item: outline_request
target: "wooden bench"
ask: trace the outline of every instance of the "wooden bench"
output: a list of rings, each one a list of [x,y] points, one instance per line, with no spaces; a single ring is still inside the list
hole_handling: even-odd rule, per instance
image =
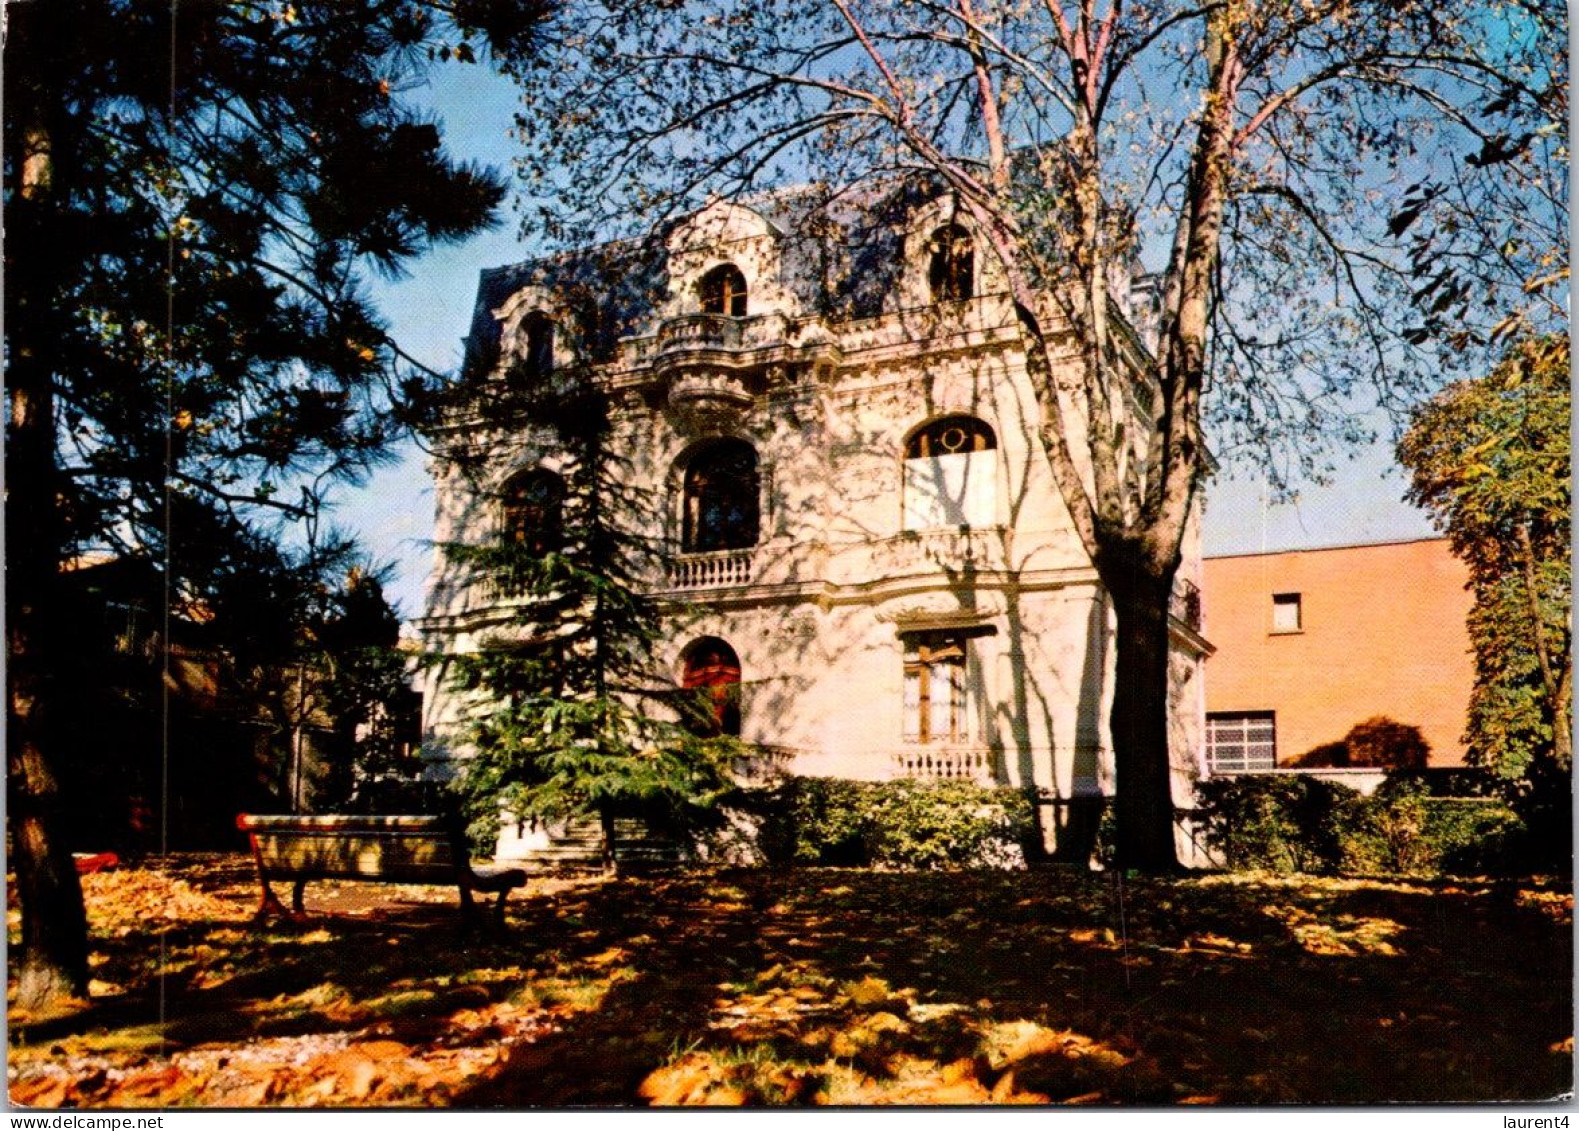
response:
[[[508,892],[525,884],[527,875],[522,869],[472,868],[463,828],[453,819],[427,816],[265,816],[242,814],[237,817],[237,828],[248,834],[262,891],[257,917],[286,913],[270,887],[271,880],[294,880],[292,911],[297,915],[304,914],[303,895],[307,882],[318,879],[341,879],[371,882],[450,885],[458,887],[464,917],[469,924],[475,914],[472,892],[499,893],[494,917],[501,925]]]

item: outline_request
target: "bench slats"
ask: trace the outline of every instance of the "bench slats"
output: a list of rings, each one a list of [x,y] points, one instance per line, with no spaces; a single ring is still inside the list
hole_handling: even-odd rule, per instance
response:
[[[457,825],[442,818],[425,816],[265,816],[244,814],[237,817],[237,827],[249,835],[263,891],[260,915],[280,908],[269,887],[270,879],[296,880],[295,909],[300,912],[301,889],[307,880],[337,878],[381,882],[456,885],[460,891],[463,909],[469,912],[471,891],[500,892],[498,912],[501,917],[508,891],[525,883],[525,873],[518,869],[472,870],[464,838]]]

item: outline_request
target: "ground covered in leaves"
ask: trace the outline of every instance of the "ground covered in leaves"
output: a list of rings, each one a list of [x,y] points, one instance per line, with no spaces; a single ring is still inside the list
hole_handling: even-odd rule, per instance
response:
[[[183,857],[84,878],[93,935],[93,1004],[55,1019],[10,1012],[9,1086],[12,1103],[31,1106],[907,1104],[1037,1103],[1140,1104],[1537,1100],[1569,1090],[1572,1080],[1571,899],[1565,886],[1507,882],[1411,883],[1231,875],[1154,880],[1067,871],[900,874],[837,870],[695,872],[633,879],[541,879],[513,897],[504,931],[464,934],[449,889],[325,883],[308,888],[308,920],[254,924],[255,889],[245,857]]]

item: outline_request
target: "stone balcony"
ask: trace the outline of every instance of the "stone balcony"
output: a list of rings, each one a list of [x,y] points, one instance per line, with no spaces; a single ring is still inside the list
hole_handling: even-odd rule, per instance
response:
[[[887,579],[941,573],[957,576],[964,573],[999,572],[1011,569],[1012,530],[1000,527],[973,528],[958,527],[919,531],[909,531],[891,537],[834,548],[830,579],[839,584],[859,584]]]
[[[692,350],[734,350],[742,347],[743,327],[747,320],[720,314],[692,313],[677,316],[662,323],[657,331],[656,352],[661,355]]]
[[[660,584],[672,592],[805,584],[863,585],[895,579],[937,576],[955,579],[968,572],[1000,572],[1010,570],[1011,530],[995,528],[954,528],[905,533],[888,538],[832,545],[816,542],[769,541],[751,548],[671,554],[665,564]]]
[[[649,361],[664,366],[684,363],[688,355],[705,355],[706,363],[752,367],[783,351],[796,351],[806,345],[788,317],[773,313],[741,318],[715,313],[687,313],[674,316],[661,323],[652,338],[628,340],[634,352],[633,360]]]
[[[738,587],[752,584],[754,548],[706,552],[677,554],[669,560],[666,571],[669,588],[676,590],[699,590]]]
[[[893,756],[895,776],[926,780],[963,780],[985,785],[994,784],[994,754],[987,746],[919,744],[902,749]]]

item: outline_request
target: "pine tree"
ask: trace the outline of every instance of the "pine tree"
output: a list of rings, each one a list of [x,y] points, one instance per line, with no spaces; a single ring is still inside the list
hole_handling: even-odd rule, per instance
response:
[[[159,562],[173,615],[217,598],[232,564],[248,558],[265,584],[251,595],[256,604],[285,584],[256,547],[279,544],[287,527],[317,520],[329,490],[372,467],[408,418],[426,376],[391,341],[364,288],[368,269],[390,274],[434,242],[461,238],[489,224],[504,190],[493,174],[454,163],[442,150],[439,127],[410,110],[403,93],[438,58],[471,60],[482,47],[525,55],[539,7],[376,0],[168,4],[163,0],[57,0],[7,6],[5,92],[8,563],[9,819],[24,922],[19,1004],[33,1011],[86,995],[87,959],[81,892],[58,827],[63,805],[51,719],[59,699],[63,566],[92,551]]]

